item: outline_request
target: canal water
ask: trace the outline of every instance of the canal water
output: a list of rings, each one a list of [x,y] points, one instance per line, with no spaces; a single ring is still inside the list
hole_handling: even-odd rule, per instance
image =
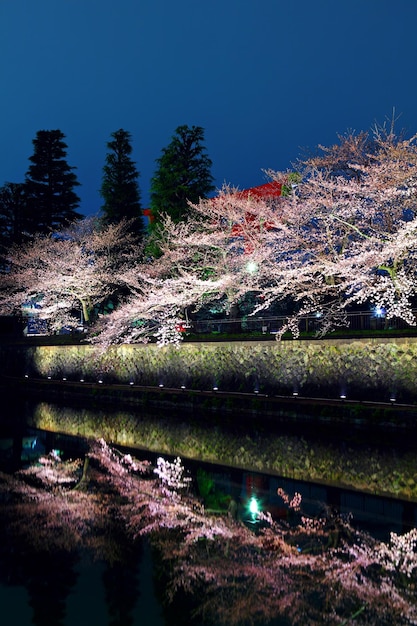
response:
[[[154,577],[154,563],[150,548],[145,539],[127,560],[124,567],[80,556],[73,560],[67,556],[51,554],[43,557],[43,562],[27,563],[23,555],[19,555],[19,545],[11,546],[17,555],[16,562],[0,558],[0,622],[6,626],[86,626],[94,624],[114,626],[169,626],[188,623],[185,614],[180,618],[163,611]],[[241,515],[244,519],[243,503],[254,493],[262,509],[278,517],[283,513],[282,501],[277,494],[278,487],[291,494],[301,493],[304,513],[313,516],[319,515],[324,507],[332,507],[344,515],[352,515],[353,524],[385,542],[391,532],[402,533],[417,525],[417,504],[388,498],[265,474],[193,461],[185,461],[185,465],[194,478],[199,470],[209,476],[218,491],[229,495],[242,506]],[[64,458],[82,457],[86,447],[83,440],[61,433],[52,433],[31,428],[13,411],[3,409],[3,414],[0,420],[0,471],[9,472],[37,461],[38,457],[55,449]],[[154,461],[157,455],[135,449],[136,457]],[[2,544],[8,541],[7,530],[0,522]]]

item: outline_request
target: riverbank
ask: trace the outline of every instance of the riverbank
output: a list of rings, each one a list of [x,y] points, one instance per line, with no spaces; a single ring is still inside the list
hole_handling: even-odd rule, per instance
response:
[[[397,338],[393,339],[289,341],[282,342],[186,343],[179,348],[168,346],[161,348],[155,345],[126,345],[114,346],[103,351],[90,345],[40,346],[1,346],[2,373],[21,377],[26,376],[49,380],[85,381],[93,383],[130,384],[144,386],[199,390],[214,390],[244,393],[257,392],[268,396],[297,394],[301,397],[342,398],[358,401],[398,402],[404,404],[416,404],[417,356],[417,338]]]
[[[182,388],[173,388],[135,385],[82,382],[64,379],[60,380],[1,376],[0,381],[4,382],[4,389],[42,400],[94,405],[102,406],[104,402],[108,406],[172,411],[180,407],[182,411],[192,416],[197,412],[215,413],[221,415],[244,415],[257,421],[270,418],[276,421],[281,420],[312,424],[324,422],[343,428],[360,426],[373,432],[374,438],[376,432],[395,430],[413,438],[417,433],[416,408],[414,404],[397,403],[393,397],[390,402],[366,401],[360,402],[343,397],[335,398],[305,397],[295,394],[289,396],[223,391],[217,389],[201,390]]]

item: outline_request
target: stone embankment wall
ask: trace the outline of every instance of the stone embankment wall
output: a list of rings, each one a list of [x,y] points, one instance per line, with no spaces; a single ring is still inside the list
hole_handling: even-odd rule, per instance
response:
[[[160,348],[155,345],[125,345],[113,347],[102,353],[91,345],[63,346],[34,346],[17,350],[8,354],[8,372],[46,378],[97,381],[142,385],[148,385],[195,389],[211,389],[216,385],[220,390],[284,394],[298,393],[305,396],[338,397],[341,393],[352,399],[387,401],[393,397],[399,402],[414,403],[417,399],[417,338],[403,339],[286,341],[280,342],[184,343],[179,349],[171,346]]]

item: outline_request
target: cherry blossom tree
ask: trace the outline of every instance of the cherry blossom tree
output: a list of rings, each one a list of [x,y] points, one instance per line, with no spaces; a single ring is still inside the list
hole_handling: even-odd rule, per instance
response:
[[[322,159],[315,157],[305,162],[298,178],[291,172],[267,172],[272,181],[287,191],[284,195],[271,197],[247,193],[225,186],[216,197],[191,204],[188,220],[177,223],[166,215],[158,240],[159,258],[142,259],[140,252],[133,254],[126,237],[126,224],[118,231],[109,229],[81,236],[38,238],[33,246],[16,248],[11,256],[11,271],[1,278],[4,284],[2,310],[16,310],[26,300],[37,297],[41,300],[41,316],[52,318],[56,329],[71,318],[71,309],[82,309],[85,319],[90,319],[92,307],[125,287],[124,297],[114,312],[99,319],[92,340],[104,346],[116,343],[157,340],[160,345],[180,342],[187,312],[195,312],[217,304],[230,317],[244,299],[252,301],[250,315],[265,314],[278,304],[286,307],[288,318],[278,332],[278,339],[288,330],[298,337],[300,317],[315,315],[321,336],[346,322],[346,311],[353,306],[374,306],[384,310],[387,319],[401,318],[411,325],[415,325],[417,230],[417,136],[401,140],[391,132],[376,131],[372,141],[351,135],[341,138],[339,148],[330,148]]]
[[[158,244],[162,255],[139,268],[133,268],[128,280],[132,288],[132,296],[108,319],[103,319],[94,341],[107,344],[122,341],[141,341],[158,332],[162,345],[168,342],[177,342],[181,335],[171,331],[185,323],[185,309],[201,309],[215,301],[224,301],[225,312],[229,313],[236,302],[250,291],[259,291],[263,278],[258,275],[261,270],[266,269],[266,261],[273,252],[270,246],[271,232],[281,220],[274,207],[268,200],[237,194],[236,190],[225,187],[214,200],[203,200],[197,205],[192,206],[192,216],[187,221],[176,223],[167,216]],[[281,234],[277,232],[275,238],[276,245]],[[135,275],[139,279],[135,286]]]
[[[323,334],[346,321],[345,313],[350,306],[367,304],[384,309],[387,318],[401,318],[411,325],[416,323],[413,307],[416,295],[416,266],[417,234],[416,203],[417,158],[416,137],[406,140],[380,133],[375,136],[370,153],[365,153],[366,145],[362,138],[355,142],[351,135],[343,138],[339,151],[330,152],[323,163],[313,159],[305,163],[302,179],[291,192],[272,201],[239,193],[226,186],[215,199],[203,200],[192,206],[190,217],[185,223],[175,224],[167,217],[159,245],[163,256],[149,264],[148,275],[152,281],[151,294],[160,316],[175,325],[185,307],[198,310],[214,300],[220,301],[226,314],[249,294],[255,294],[258,299],[251,313],[266,311],[276,302],[290,302],[292,311],[277,337],[289,329],[297,337],[299,319],[306,315],[317,314]],[[144,303],[134,297],[119,318],[124,317],[124,331],[129,335],[127,319],[139,315]],[[288,188],[289,173],[268,172],[271,178]],[[352,158],[341,171],[340,161],[345,153]],[[113,330],[117,337],[118,331],[114,325]]]
[[[350,175],[333,173],[332,160],[328,155],[325,168],[317,166],[315,162],[309,163],[304,181],[292,198],[289,214],[282,214],[289,224],[294,225],[293,214],[303,220],[301,231],[302,249],[310,252],[306,263],[299,265],[298,288],[293,291],[303,305],[300,309],[302,313],[335,311],[327,305],[336,303],[336,312],[340,313],[353,304],[367,302],[385,309],[387,318],[400,317],[410,324],[416,323],[412,308],[415,294],[416,214],[416,201],[417,153],[415,136],[408,140],[399,140],[396,136],[376,134],[373,152],[367,155],[367,159],[359,158],[349,162]],[[351,145],[352,141],[348,136],[343,143]],[[362,152],[353,151],[352,156],[362,156]]]
[[[11,248],[8,260],[8,270],[0,276],[0,308],[3,314],[21,313],[23,305],[36,307],[39,318],[48,320],[50,331],[54,332],[66,325],[80,324],[80,317],[86,324],[92,321],[94,308],[120,293],[126,286],[124,279],[126,268],[138,262],[140,251],[134,244],[127,221],[105,227],[99,227],[94,218],[77,223],[65,230],[47,235],[37,235],[31,243]]]

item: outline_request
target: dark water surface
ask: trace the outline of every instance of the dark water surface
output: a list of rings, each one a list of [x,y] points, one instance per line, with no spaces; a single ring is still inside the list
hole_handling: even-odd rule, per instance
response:
[[[34,548],[33,553],[39,556],[34,560],[21,544],[7,545],[9,538],[8,530],[1,522],[1,511],[3,504],[0,498],[0,542],[8,548],[0,551],[0,626],[125,626],[164,626],[168,623],[164,616],[161,604],[157,598],[153,577],[154,564],[150,548],[146,540],[141,541],[138,547],[129,551],[129,547],[117,545],[117,537],[110,539],[115,542],[115,550],[127,550],[123,565],[92,559],[91,555],[81,552],[72,558],[65,553],[39,553]],[[80,439],[63,435],[57,435],[25,427],[22,411],[27,413],[28,405],[18,401],[13,405],[8,401],[0,411],[0,471],[10,472],[35,462],[39,456],[59,447],[63,459],[83,456],[86,444]]]
[[[136,564],[136,571],[127,571],[131,583],[133,579],[136,584],[131,590],[134,594],[133,602],[125,603],[126,589],[118,589],[117,581],[113,581],[119,597],[111,599],[106,588],[106,575],[108,571],[104,563],[87,560],[71,568],[56,555],[55,564],[59,572],[53,570],[50,563],[39,563],[33,575],[38,578],[37,585],[32,582],[28,573],[25,585],[6,584],[3,579],[8,576],[6,572],[1,572],[0,593],[1,622],[3,626],[94,626],[98,625],[125,626],[141,626],[145,624],[163,626],[167,623],[163,615],[162,608],[156,597],[152,579],[153,563],[148,545],[145,542],[143,554]],[[69,579],[67,587],[56,584],[58,575],[61,580],[65,576]],[[48,578],[43,571],[44,566],[48,567],[52,576]]]
[[[154,581],[154,564],[149,544],[145,540],[132,550],[122,544],[116,549],[127,550],[124,564],[113,565],[102,560],[94,561],[87,555],[43,554],[40,562],[34,562],[21,551],[21,546],[14,544],[0,560],[0,623],[4,626],[89,626],[93,625],[124,626],[163,626],[188,623],[186,616],[164,613]],[[212,475],[217,487],[241,503],[248,494],[249,485],[256,484],[257,494],[265,510],[278,511],[282,503],[276,494],[278,486],[291,493],[299,491],[303,498],[303,508],[308,515],[317,515],[325,504],[335,507],[342,513],[353,513],[355,524],[385,541],[391,531],[402,533],[417,525],[417,506],[412,503],[283,478],[206,464],[191,462],[187,465],[193,475],[199,466]],[[82,456],[84,443],[76,438],[27,428],[21,413],[23,405],[17,402],[15,406],[2,406],[0,423],[0,470],[9,471],[36,460],[40,454],[59,448],[63,457]],[[4,545],[9,540],[0,518],[1,541]],[[149,453],[143,453],[143,458],[149,458]]]

